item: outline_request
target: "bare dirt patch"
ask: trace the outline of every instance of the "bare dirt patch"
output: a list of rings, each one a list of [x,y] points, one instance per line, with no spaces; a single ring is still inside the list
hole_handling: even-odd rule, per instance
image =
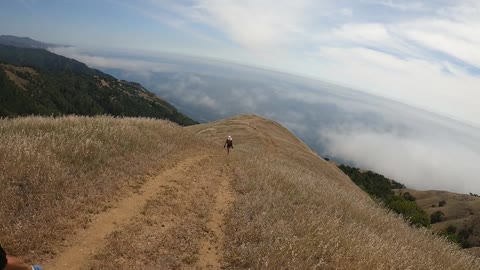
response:
[[[101,79],[100,82],[101,86],[104,87],[110,88],[110,86],[108,82],[103,79]]]
[[[38,75],[38,72],[32,68],[28,67],[20,67],[7,64],[0,64],[0,66],[11,70],[14,71],[22,72],[23,73],[28,73],[32,75]]]
[[[17,71],[19,73],[27,73],[33,75],[38,75],[38,74],[34,69],[27,67],[19,67],[11,65],[5,64],[0,64],[0,66],[4,71],[9,79],[10,80],[15,83],[18,87],[25,91],[27,91],[28,80],[22,78],[17,75]]]
[[[197,266],[201,269],[220,269],[222,266],[224,255],[226,220],[231,204],[234,200],[233,192],[231,188],[231,171],[229,162],[221,161],[219,162],[225,164],[223,168],[223,175],[219,184],[219,187],[216,193],[215,204],[212,209],[210,219],[207,224],[207,236],[200,242],[199,259]]]

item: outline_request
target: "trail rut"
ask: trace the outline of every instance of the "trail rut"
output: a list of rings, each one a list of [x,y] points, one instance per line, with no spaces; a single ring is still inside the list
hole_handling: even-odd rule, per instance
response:
[[[204,238],[200,244],[199,255],[199,259],[197,266],[201,269],[220,269],[223,255],[224,236],[226,212],[228,212],[230,205],[234,200],[230,185],[230,180],[228,176],[230,169],[229,165],[224,165],[223,170],[223,177],[216,194],[215,204],[212,210],[209,222],[207,223],[208,233],[206,238]]]
[[[147,202],[163,190],[168,183],[170,178],[177,177],[178,179],[179,174],[184,174],[187,168],[205,159],[208,155],[196,155],[198,156],[188,157],[173,168],[165,171],[150,180],[144,184],[138,193],[129,196],[119,201],[114,207],[107,211],[98,215],[93,222],[91,222],[87,229],[76,233],[76,236],[70,242],[70,247],[56,257],[45,264],[45,269],[54,270],[64,270],[62,269],[76,270],[85,269],[86,265],[97,252],[105,247],[105,238],[110,234],[120,228],[127,225],[131,219],[138,215]]]

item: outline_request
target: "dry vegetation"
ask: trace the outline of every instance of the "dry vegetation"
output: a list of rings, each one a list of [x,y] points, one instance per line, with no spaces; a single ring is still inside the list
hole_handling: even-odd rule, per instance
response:
[[[479,261],[443,239],[433,235],[431,231],[411,228],[400,218],[374,203],[335,166],[319,158],[287,130],[272,121],[253,116],[241,116],[209,124],[182,128],[168,122],[145,119],[84,118],[80,117],[53,118],[23,118],[0,121],[0,195],[2,223],[0,229],[0,242],[13,252],[31,259],[45,259],[50,251],[62,251],[62,240],[83,227],[93,226],[97,212],[110,211],[108,207],[124,196],[134,197],[133,192],[154,183],[160,191],[153,193],[128,223],[111,232],[88,263],[88,269],[218,269],[217,258],[225,269],[480,269]],[[234,137],[235,148],[228,157],[221,147],[227,134]],[[232,205],[218,208],[222,193],[230,193],[229,182],[235,199]],[[31,249],[40,253],[30,254]]]
[[[189,163],[173,173],[161,177],[168,180],[163,189],[145,205],[139,217],[134,219],[130,224],[110,235],[104,248],[91,260],[91,269],[179,269],[218,269],[209,265],[208,257],[216,254],[208,254],[210,250],[221,244],[219,239],[211,239],[212,245],[208,244],[209,238],[217,237],[211,230],[208,223],[212,216],[211,212],[214,207],[216,194],[226,171],[222,171],[222,164],[217,164],[216,160],[211,157],[212,152],[205,150],[209,154],[201,158],[200,162]]]
[[[417,203],[430,215],[437,211],[441,211],[445,215],[443,221],[433,224],[432,227],[438,231],[445,231],[448,226],[455,226],[457,229],[457,233],[461,230],[472,230],[472,231],[467,240],[472,244],[476,246],[480,245],[480,197],[473,196],[465,194],[461,194],[444,191],[436,191],[432,190],[428,191],[421,191],[406,189],[406,191],[413,195],[416,199]],[[439,207],[439,202],[444,201],[445,205]]]
[[[33,260],[42,260],[59,250],[59,246],[78,229],[87,225],[95,214],[107,209],[123,194],[127,194],[139,188],[148,175],[153,175],[163,168],[173,166],[188,148],[194,147],[195,141],[189,133],[171,122],[148,119],[97,117],[93,118],[77,117],[49,118],[30,117],[0,120],[0,215],[2,219],[0,226],[0,242],[11,253]]]
[[[374,203],[358,189],[350,184],[343,174],[296,143],[296,139],[282,131],[284,129],[271,124],[268,120],[252,117],[240,117],[217,123],[191,127],[199,133],[209,137],[220,138],[231,132],[238,146],[238,150],[243,150],[235,156],[235,179],[233,185],[238,195],[227,222],[225,262],[227,269],[479,269],[480,265],[476,259],[468,255],[455,246],[425,230],[411,228],[400,218]],[[262,147],[258,142],[264,142]]]

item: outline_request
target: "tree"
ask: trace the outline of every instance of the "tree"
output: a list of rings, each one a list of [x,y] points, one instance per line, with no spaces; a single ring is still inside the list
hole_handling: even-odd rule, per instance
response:
[[[416,198],[412,196],[409,192],[406,192],[402,194],[403,198],[404,198],[409,201],[415,201],[416,199]]]

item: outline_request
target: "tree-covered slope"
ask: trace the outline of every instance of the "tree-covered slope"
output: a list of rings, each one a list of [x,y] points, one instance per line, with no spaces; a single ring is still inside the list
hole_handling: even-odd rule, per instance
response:
[[[429,217],[425,211],[417,205],[416,200],[409,192],[395,194],[394,189],[405,189],[404,185],[374,172],[368,171],[364,172],[359,169],[345,165],[340,165],[339,167],[344,173],[350,177],[352,181],[371,196],[379,200],[385,204],[385,206],[397,213],[402,214],[412,225],[430,227],[430,221]]]
[[[10,46],[0,45],[0,116],[5,117],[28,115],[62,115],[67,114],[90,115],[107,114],[117,116],[125,116],[165,118],[183,125],[189,125],[197,123],[178,111],[171,105],[147,90],[139,84],[116,79],[112,76],[90,68],[78,61],[54,54],[46,50],[38,49],[21,48]]]

